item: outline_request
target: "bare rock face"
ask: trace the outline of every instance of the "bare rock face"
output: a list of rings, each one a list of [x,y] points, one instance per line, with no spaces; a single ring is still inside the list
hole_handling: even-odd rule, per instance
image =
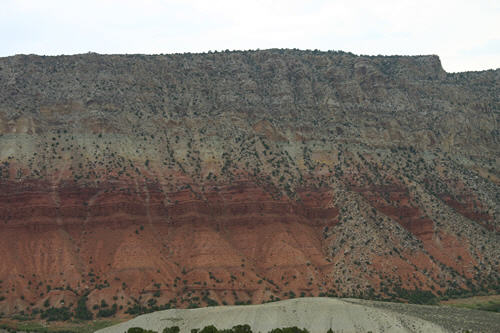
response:
[[[136,55],[17,56],[0,59],[0,311],[7,315],[50,306],[74,308],[81,295],[88,295],[89,305],[116,304],[119,316],[135,305],[136,310],[200,305],[254,303],[300,296],[334,295],[405,299],[408,290],[429,291],[437,295],[500,290],[499,146],[500,70],[451,74],[444,72],[436,56],[406,57],[361,57],[341,52],[316,52],[289,50],[262,51],[148,56]]]

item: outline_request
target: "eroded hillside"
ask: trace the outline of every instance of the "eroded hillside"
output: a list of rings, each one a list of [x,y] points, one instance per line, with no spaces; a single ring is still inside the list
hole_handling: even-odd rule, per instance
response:
[[[451,74],[443,71],[437,56],[401,57],[360,57],[349,53],[284,50],[148,56],[91,54],[56,57],[20,56],[0,58],[0,312],[10,314],[53,306],[74,308],[84,294],[95,313],[115,306],[118,313],[162,306],[190,307],[201,305],[255,303],[298,296],[334,295],[405,299],[416,296],[407,290],[427,290],[439,296],[500,289],[499,144],[500,70]]]

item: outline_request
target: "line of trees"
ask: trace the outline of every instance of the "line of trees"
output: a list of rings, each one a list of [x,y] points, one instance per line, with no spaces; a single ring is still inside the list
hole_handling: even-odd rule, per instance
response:
[[[202,329],[192,329],[190,333],[253,333],[251,327],[245,324],[246,325],[237,325],[230,329],[225,329],[219,330],[213,325],[206,326]],[[295,326],[296,327],[277,328],[270,331],[267,333],[310,333],[306,328],[301,329]],[[159,333],[155,331],[143,329],[139,327],[134,327],[129,329],[128,329],[127,333]],[[171,326],[173,327],[168,327],[163,330],[162,333],[179,333],[181,329],[177,326]],[[328,329],[327,333],[333,333],[332,329]]]

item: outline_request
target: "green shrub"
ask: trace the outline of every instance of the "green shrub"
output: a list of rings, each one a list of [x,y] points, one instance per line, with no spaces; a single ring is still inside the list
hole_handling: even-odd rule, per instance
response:
[[[68,308],[64,307],[60,308],[56,308],[52,307],[48,309],[43,311],[42,310],[41,317],[42,319],[46,319],[48,321],[66,321],[70,319],[71,318],[71,314]]]
[[[163,330],[163,333],[179,333],[180,329],[178,326],[171,326],[173,327],[168,327]]]
[[[147,308],[142,306],[138,304],[134,304],[133,306],[128,308],[128,309],[124,312],[128,314],[135,315],[145,313],[147,312]]]
[[[237,325],[232,328],[232,332],[235,333],[252,333],[251,327],[249,325],[245,324],[246,325]]]
[[[408,300],[409,303],[416,304],[421,304],[434,305],[438,303],[438,299],[432,292],[428,291],[423,291],[418,289],[414,290],[408,290],[400,288],[397,288],[395,291],[398,297]]]
[[[127,333],[157,333],[156,331],[150,330],[146,330],[139,327],[133,327],[128,329]]]
[[[74,317],[78,319],[85,320],[91,320],[93,319],[93,315],[91,311],[87,308],[86,301],[87,303],[87,298],[86,296],[82,296],[77,302],[77,306],[75,310]]]
[[[296,326],[294,327],[279,328],[271,330],[269,333],[308,333],[310,332],[306,329],[300,329]]]
[[[110,317],[116,314],[117,310],[117,306],[116,304],[112,304],[114,305],[110,308],[102,309],[100,309],[97,315],[99,317]]]
[[[199,332],[202,333],[218,333],[218,329],[214,326],[212,325],[210,325],[205,327]]]

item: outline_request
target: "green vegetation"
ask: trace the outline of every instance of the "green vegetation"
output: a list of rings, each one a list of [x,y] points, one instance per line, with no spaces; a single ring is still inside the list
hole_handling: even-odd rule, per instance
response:
[[[93,316],[92,312],[88,309],[86,304],[87,300],[87,296],[82,296],[78,301],[76,309],[74,314],[75,318],[83,320],[90,320],[94,317]]]
[[[171,326],[173,327],[165,328],[163,331],[163,333],[179,333],[180,329],[178,326]]]
[[[137,315],[154,312],[156,311],[167,310],[171,308],[172,308],[172,302],[167,303],[162,305],[156,305],[156,301],[155,303],[153,299],[153,304],[152,302],[148,302],[148,307],[144,306],[141,305],[136,303],[131,306],[126,310],[125,311],[126,314]]]
[[[309,333],[309,331],[305,329],[300,329],[296,327],[288,327],[286,328],[279,328],[271,330],[270,333]]]
[[[432,292],[428,291],[423,291],[418,289],[414,290],[408,290],[400,288],[396,288],[395,291],[398,297],[406,300],[410,303],[415,304],[419,304],[434,305],[438,304],[438,299]]]
[[[452,306],[456,307],[473,309],[478,310],[495,312],[500,313],[500,300],[492,300],[488,301],[472,303],[467,303],[449,304]]]
[[[46,319],[48,321],[66,321],[70,319],[71,317],[71,313],[69,309],[70,308],[65,307],[57,308],[52,307],[50,308],[41,312],[41,317],[42,319]]]
[[[58,324],[53,326],[51,321],[48,325],[33,321],[26,321],[15,324],[10,323],[8,324],[0,324],[0,329],[3,329],[9,332],[16,332],[21,331],[26,332],[49,333],[92,333],[100,329],[118,324],[121,321],[115,320],[106,320],[84,321],[77,321],[66,322],[64,325]]]
[[[251,327],[248,325],[237,325],[230,329],[226,329],[220,330],[213,325],[209,325],[200,330],[194,329],[190,332],[195,333],[252,333]],[[269,333],[309,333],[308,329],[301,329],[297,327],[288,327],[284,328],[277,328],[270,331]],[[147,330],[137,327],[132,328],[128,329],[127,333],[159,333],[151,330]],[[177,333],[181,330],[176,326],[172,326],[164,329],[162,333]],[[334,333],[331,329],[327,333]]]
[[[150,330],[146,330],[138,327],[135,327],[128,329],[127,333],[157,333],[157,332]]]
[[[98,311],[97,317],[110,317],[115,315],[117,311],[117,306],[116,304],[112,304],[114,305],[110,308],[103,308]]]

